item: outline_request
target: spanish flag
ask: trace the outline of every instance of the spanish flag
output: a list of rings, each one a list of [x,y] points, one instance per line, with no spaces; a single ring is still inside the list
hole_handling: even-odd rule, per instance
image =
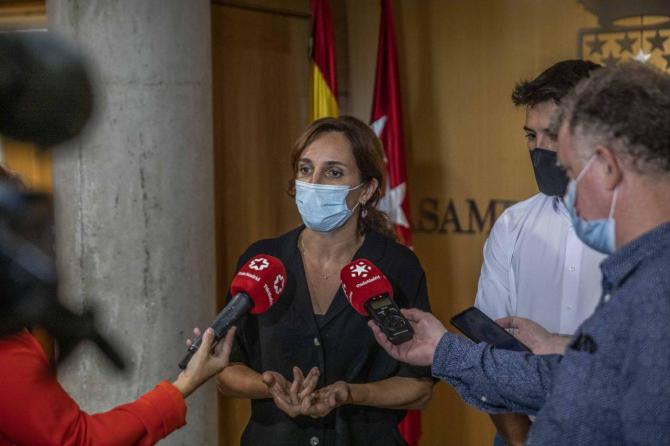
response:
[[[334,41],[331,12],[328,0],[311,0],[311,7],[313,19],[312,48],[312,85],[310,101],[310,121],[325,117],[339,117],[339,110],[337,99],[337,88]]]

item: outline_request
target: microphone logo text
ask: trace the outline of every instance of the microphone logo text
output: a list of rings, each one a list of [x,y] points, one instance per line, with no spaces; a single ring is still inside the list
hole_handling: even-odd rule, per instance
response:
[[[252,279],[256,281],[256,282],[260,282],[260,277],[254,274],[244,271],[240,271],[239,270],[238,275],[247,277]]]
[[[266,282],[263,286],[264,291],[265,291],[268,298],[269,304],[271,307],[274,303],[274,299],[271,291],[267,283]]]
[[[376,275],[355,285],[356,288],[360,288],[369,284],[376,281],[381,279],[381,277],[380,275]]]

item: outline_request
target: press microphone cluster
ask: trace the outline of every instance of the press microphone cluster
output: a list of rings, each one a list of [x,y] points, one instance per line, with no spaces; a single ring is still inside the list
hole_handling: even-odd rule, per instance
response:
[[[356,259],[342,268],[340,276],[344,293],[349,302],[358,313],[366,317],[371,317],[377,324],[391,342],[397,345],[410,340],[414,332],[408,320],[403,316],[393,298],[393,289],[389,280],[373,263],[366,259]]]
[[[211,326],[215,334],[214,346],[220,341],[234,324],[243,316],[248,313],[255,314],[263,313],[276,303],[284,290],[287,276],[283,263],[278,259],[270,255],[262,254],[253,257],[238,271],[231,284],[231,291],[232,299],[217,316]],[[192,356],[196,353],[202,342],[202,335],[196,338],[189,347],[187,353],[179,364],[180,369],[185,369]]]

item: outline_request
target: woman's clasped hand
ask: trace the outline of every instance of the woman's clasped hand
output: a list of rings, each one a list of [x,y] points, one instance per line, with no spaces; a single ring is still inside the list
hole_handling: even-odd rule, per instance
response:
[[[320,373],[317,367],[313,367],[306,376],[298,367],[293,367],[293,381],[289,382],[283,375],[274,371],[267,371],[263,373],[262,378],[278,408],[293,418],[302,415],[314,418],[325,417],[334,409],[350,402],[351,392],[349,385],[343,381],[338,381],[330,385],[317,389]]]

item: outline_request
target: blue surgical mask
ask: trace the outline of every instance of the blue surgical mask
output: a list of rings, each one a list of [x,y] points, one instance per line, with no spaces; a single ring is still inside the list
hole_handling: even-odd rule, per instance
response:
[[[578,237],[588,246],[595,250],[604,254],[611,254],[616,250],[615,235],[615,221],[613,217],[616,203],[618,188],[614,191],[608,219],[586,220],[577,215],[577,211],[575,207],[576,197],[576,190],[577,184],[585,174],[595,158],[591,157],[582,171],[575,180],[569,182],[564,200],[565,205],[570,215],[573,226]]]
[[[343,226],[353,214],[358,204],[352,209],[348,208],[346,200],[349,192],[362,186],[363,183],[350,189],[347,185],[331,185],[307,183],[300,181],[295,181],[296,193],[295,199],[299,212],[306,227],[312,230],[320,232],[330,232]]]

